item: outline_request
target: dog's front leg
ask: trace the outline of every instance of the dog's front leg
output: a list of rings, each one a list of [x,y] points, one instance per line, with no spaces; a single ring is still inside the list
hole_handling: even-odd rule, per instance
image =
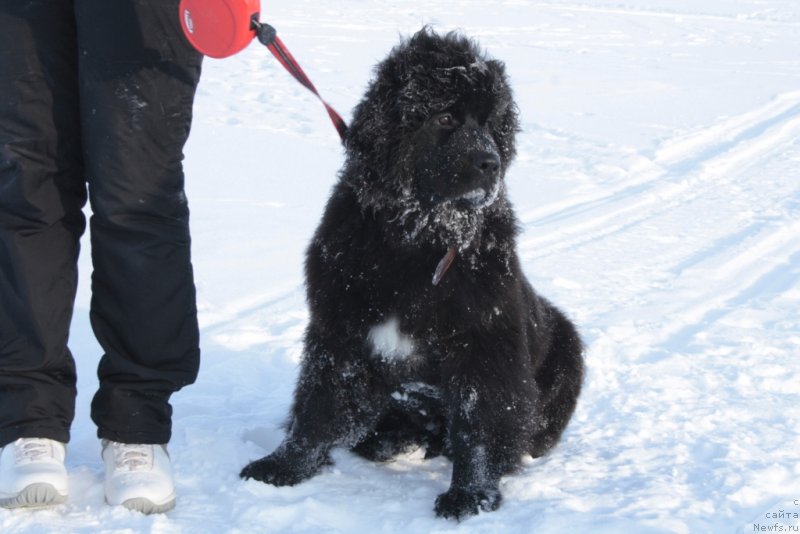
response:
[[[305,446],[294,439],[285,439],[271,454],[250,463],[241,471],[240,477],[246,479],[253,479],[277,486],[292,486],[317,474],[323,466],[330,463],[329,451],[322,447],[311,447]]]
[[[388,403],[389,393],[379,396],[375,394],[380,388],[366,365],[357,357],[362,349],[357,345],[344,345],[345,336],[326,337],[316,336],[311,328],[306,337],[306,351],[297,386],[287,436],[273,453],[246,466],[239,475],[243,478],[251,478],[278,486],[294,485],[317,474],[324,466],[330,464],[330,451],[335,446],[352,447],[372,429]]]
[[[486,437],[487,429],[476,416],[479,395],[477,387],[461,386],[450,394],[450,406],[448,434],[450,442],[453,469],[450,488],[436,499],[435,510],[438,516],[460,520],[465,517],[476,514],[481,510],[490,511],[497,509],[501,501],[499,489],[500,474],[494,466]]]
[[[529,406],[519,400],[512,404],[503,400],[504,392],[485,386],[492,381],[483,376],[470,379],[456,379],[446,390],[449,423],[448,432],[453,470],[450,488],[438,497],[435,504],[435,510],[438,516],[459,520],[479,512],[496,510],[500,505],[502,497],[499,488],[500,478],[511,470],[523,452],[521,442],[517,436],[520,410],[530,410]]]

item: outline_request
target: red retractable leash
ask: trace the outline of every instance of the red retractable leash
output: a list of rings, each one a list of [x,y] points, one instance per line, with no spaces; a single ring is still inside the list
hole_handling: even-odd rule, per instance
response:
[[[181,0],[179,9],[182,28],[188,40],[200,52],[212,58],[224,58],[235,54],[242,50],[256,37],[275,57],[286,70],[301,84],[314,94],[324,105],[333,124],[344,142],[347,129],[346,124],[338,113],[322,99],[318,91],[277,35],[275,29],[268,24],[260,22],[260,0]],[[458,251],[454,246],[449,246],[444,256],[438,263],[432,281],[433,285],[438,285],[456,258]]]
[[[179,7],[180,22],[185,35],[194,48],[205,55],[215,58],[223,58],[231,56],[242,50],[256,37],[273,55],[286,70],[301,84],[314,94],[323,104],[333,124],[343,141],[347,130],[346,124],[339,114],[324,100],[308,77],[277,35],[275,28],[259,21],[260,13],[260,0],[181,0]]]

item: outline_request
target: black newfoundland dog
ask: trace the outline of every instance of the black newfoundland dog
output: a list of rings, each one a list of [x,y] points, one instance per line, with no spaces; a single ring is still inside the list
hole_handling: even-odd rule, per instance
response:
[[[273,453],[248,465],[240,475],[279,486],[294,485],[318,473],[329,461],[332,447],[347,447],[368,458],[382,462],[422,444],[430,457],[444,453],[453,463],[451,486],[434,503],[437,515],[458,519],[500,506],[499,478],[513,471],[525,453],[538,457],[555,445],[573,413],[581,387],[583,370],[582,344],[573,324],[554,306],[534,292],[522,272],[515,250],[516,223],[502,179],[515,153],[514,140],[519,123],[502,62],[488,59],[473,42],[455,33],[441,36],[426,28],[394,49],[377,68],[376,77],[356,110],[346,141],[346,162],[306,256],[306,275],[310,320],[305,337],[305,351],[285,439]]]

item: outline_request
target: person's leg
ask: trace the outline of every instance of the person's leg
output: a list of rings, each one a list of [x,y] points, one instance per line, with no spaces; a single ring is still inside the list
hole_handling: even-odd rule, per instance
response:
[[[67,344],[77,282],[77,260],[80,236],[86,226],[81,209],[86,200],[81,154],[77,85],[77,50],[72,2],[63,0],[42,0],[31,2],[3,2],[0,8],[0,203],[0,447],[24,437],[45,438],[67,443],[74,412],[76,369]]]
[[[201,56],[186,42],[179,25],[177,0],[142,1],[124,0],[75,0],[80,54],[81,121],[90,199],[92,208],[91,235],[93,265],[91,319],[94,332],[105,353],[98,368],[100,385],[92,403],[92,416],[101,439],[132,444],[165,444],[171,437],[171,394],[196,379],[199,362],[199,337],[190,250],[189,219],[182,166],[183,148],[189,132],[193,99],[200,72]]]
[[[42,0],[33,2],[4,2],[0,8],[0,179],[0,507],[8,508],[45,506],[67,502],[68,479],[64,465],[64,443],[69,440],[75,397],[75,367],[67,343],[77,282],[78,241],[86,225],[81,210],[86,201],[79,126],[76,35],[72,4],[70,0]]]

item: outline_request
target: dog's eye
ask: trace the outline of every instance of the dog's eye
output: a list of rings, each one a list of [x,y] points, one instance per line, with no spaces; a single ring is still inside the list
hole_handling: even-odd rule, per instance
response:
[[[443,113],[445,114],[438,115],[435,120],[437,125],[446,128],[451,128],[455,126],[455,120],[453,116],[448,113]]]

